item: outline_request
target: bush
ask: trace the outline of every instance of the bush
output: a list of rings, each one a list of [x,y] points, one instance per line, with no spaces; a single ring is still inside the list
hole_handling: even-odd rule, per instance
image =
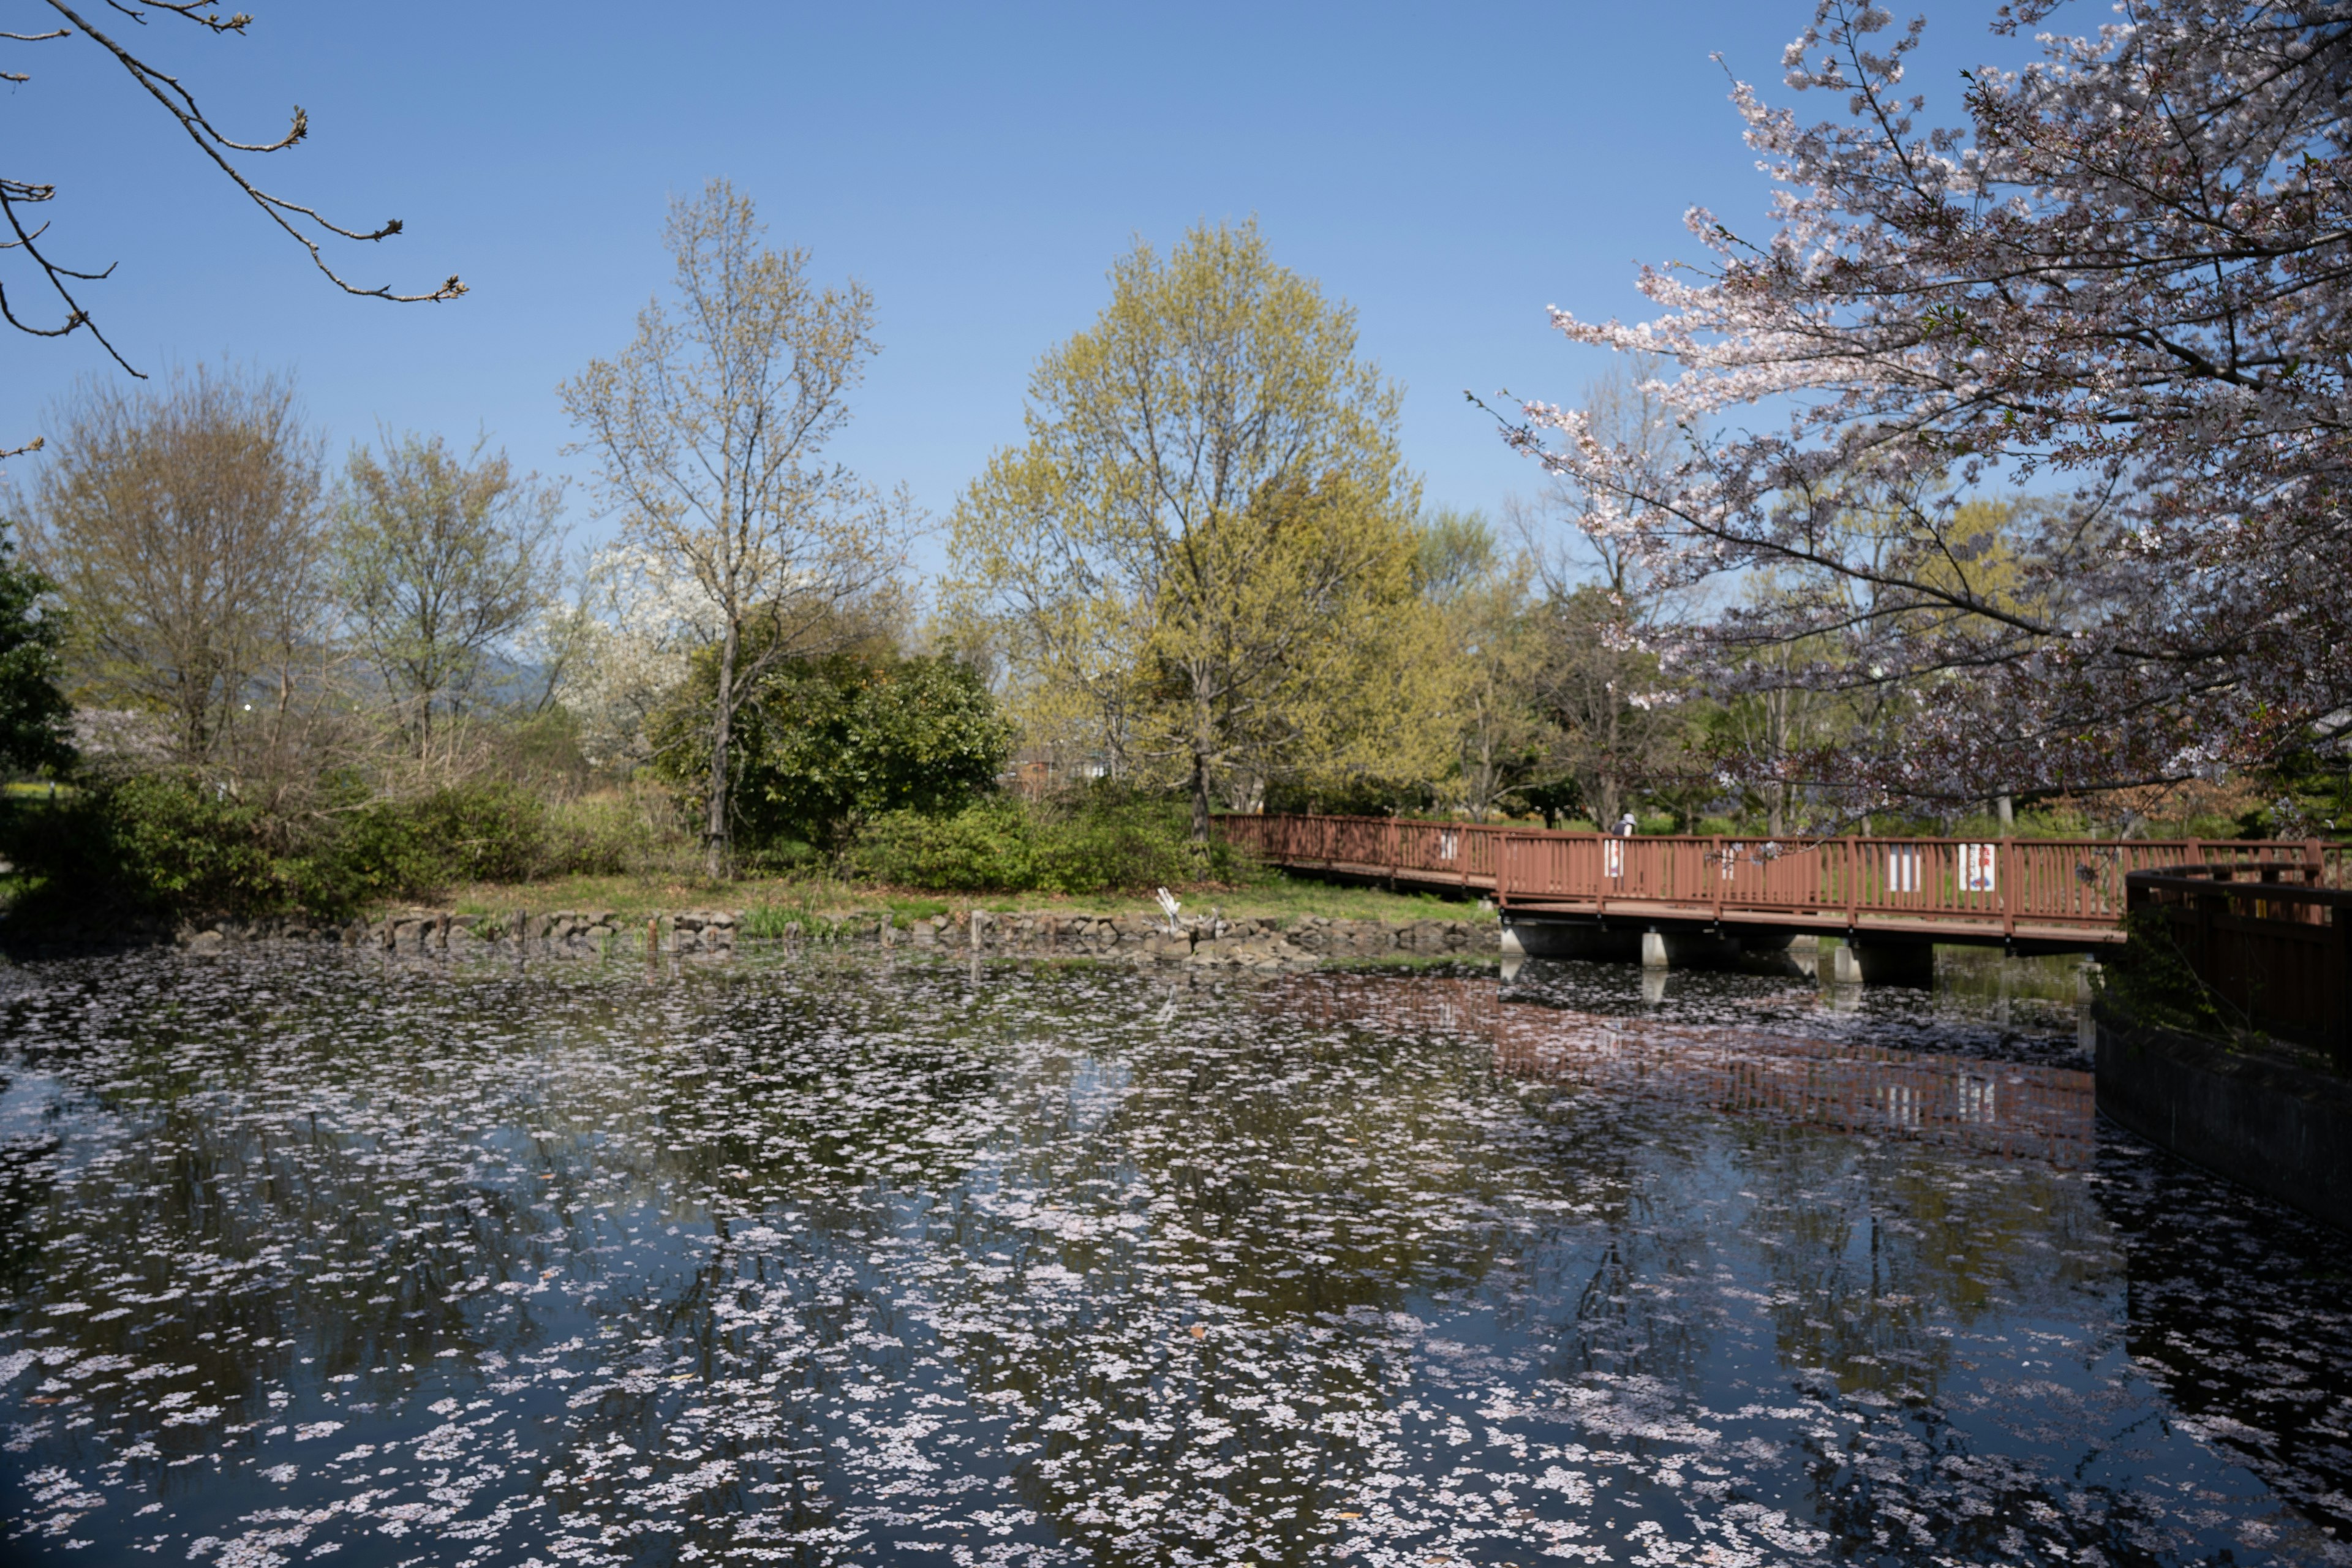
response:
[[[445,787],[417,800],[376,802],[345,814],[322,836],[301,889],[304,903],[313,908],[341,909],[375,899],[424,893],[464,880],[513,881],[537,875],[549,860],[548,809],[539,798],[507,782],[472,781]]]
[[[2169,919],[2162,910],[2143,909],[2127,913],[2123,923],[2126,942],[2102,955],[2097,984],[2101,999],[2126,1021],[2188,1034],[2227,1038],[2240,1033],[2246,1025],[2197,973],[2177,942]]]
[[[1098,789],[1068,806],[1040,805],[1002,797],[981,802],[948,816],[892,812],[866,825],[846,858],[854,873],[884,884],[943,891],[1091,893],[1181,886],[1202,880],[1232,881],[1251,868],[1221,839],[1201,847],[1189,840],[1189,808],[1181,804]]]
[[[1009,753],[1013,735],[977,670],[948,656],[902,658],[882,647],[814,658],[785,658],[761,675],[734,721],[730,754],[730,803],[736,847],[750,867],[771,870],[802,869],[844,844],[860,821],[890,812],[943,813],[963,808],[991,786]],[[716,690],[716,658],[702,656],[675,699],[652,724],[656,775],[669,783],[682,803],[698,812],[707,809],[709,760],[708,718]],[[747,659],[760,650],[756,637],[746,647]]]
[[[1091,800],[1087,808],[1047,827],[1034,858],[1037,889],[1067,893],[1147,889],[1205,880],[1231,880],[1234,862],[1232,849],[1218,837],[1203,847],[1191,842],[1189,807],[1176,804],[1114,796]]]
[[[32,884],[17,909],[36,921],[89,912],[160,915],[184,910],[231,912],[276,910],[293,900],[297,870],[273,845],[275,822],[260,809],[188,774],[157,773],[102,782],[53,801],[10,800],[0,833],[7,856]]]
[[[520,881],[537,874],[548,860],[547,807],[540,798],[507,782],[479,782],[447,786],[412,804],[407,809],[408,829],[423,841],[437,862],[433,881]]]
[[[856,874],[885,884],[950,891],[1026,890],[1035,887],[1036,824],[1017,802],[996,800],[976,804],[952,815],[933,816],[905,810],[884,814],[864,826],[849,856]]]
[[[459,880],[518,881],[559,870],[619,870],[636,832],[625,813],[568,813],[559,820],[538,796],[509,782],[474,781],[453,784],[415,800],[352,803],[356,783],[332,780],[319,810],[299,817],[276,816],[192,774],[163,773],[100,782],[57,802],[10,801],[4,816],[5,851],[32,884],[16,912],[33,921],[118,911],[149,916],[259,918],[300,911],[340,919],[373,901],[430,895]]]

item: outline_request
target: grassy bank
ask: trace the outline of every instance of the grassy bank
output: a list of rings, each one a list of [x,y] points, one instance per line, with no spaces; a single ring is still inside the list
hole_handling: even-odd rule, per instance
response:
[[[972,908],[995,912],[1052,911],[1092,915],[1157,913],[1157,904],[1149,893],[979,895],[926,891],[805,878],[741,879],[722,885],[689,879],[625,876],[568,876],[521,882],[478,882],[459,886],[441,906],[469,915],[515,910],[596,910],[635,920],[680,910],[709,908],[803,911],[829,921],[888,910],[901,921]],[[1494,919],[1473,900],[1450,900],[1429,893],[1395,893],[1373,887],[1339,885],[1272,873],[1244,885],[1195,889],[1179,893],[1186,915],[1219,910],[1229,919],[1270,919],[1286,922],[1305,917],[1389,921]]]

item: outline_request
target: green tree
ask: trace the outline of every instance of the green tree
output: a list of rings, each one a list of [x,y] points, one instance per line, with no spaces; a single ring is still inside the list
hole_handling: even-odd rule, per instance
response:
[[[906,658],[870,644],[858,649],[769,665],[754,683],[730,739],[730,796],[734,837],[744,845],[774,850],[799,845],[837,850],[862,821],[898,809],[930,814],[956,811],[992,784],[1009,755],[1013,734],[976,670],[948,656]],[[719,675],[716,649],[698,654],[687,685],[655,723],[656,773],[700,805],[709,775],[706,715]]]
[[[1530,603],[1533,566],[1525,557],[1507,562],[1499,554],[1492,529],[1481,515],[1440,509],[1424,521],[1421,532],[1419,578],[1443,630],[1446,708],[1454,747],[1436,793],[1477,820],[1485,820],[1503,795],[1517,792],[1541,771],[1549,733],[1536,700],[1536,684],[1545,654]]]
[[[1008,659],[1012,701],[1033,742],[1068,742],[1106,755],[1113,776],[1181,784],[1192,799],[1194,837],[1206,839],[1213,799],[1241,805],[1282,774],[1385,764],[1413,773],[1432,709],[1413,654],[1423,632],[1412,584],[1416,489],[1396,446],[1399,389],[1357,358],[1354,312],[1272,260],[1255,224],[1194,228],[1165,262],[1141,243],[1111,270],[1111,299],[1093,325],[1046,353],[1031,376],[1026,443],[1000,451],[961,501],[950,524],[949,603],[956,618],[981,625]]]
[[[562,488],[514,474],[503,452],[486,452],[480,443],[462,460],[437,437],[384,434],[382,457],[362,448],[352,454],[329,544],[330,571],[336,596],[421,755],[430,749],[436,718],[454,716],[485,691],[500,647],[522,633],[551,598],[560,561],[557,514]]]
[[[1633,805],[1637,791],[1684,769],[1688,728],[1680,685],[1661,671],[1656,656],[1629,642],[1625,602],[1604,587],[1587,584],[1548,595],[1536,612],[1544,654],[1534,673],[1534,697],[1551,727],[1549,747],[1550,765],[1574,781],[1579,800],[1603,827]]]
[[[653,553],[707,605],[714,642],[704,739],[707,867],[714,879],[730,874],[733,726],[770,663],[824,653],[844,607],[887,592],[901,564],[910,503],[885,499],[824,452],[849,419],[848,399],[877,345],[870,294],[860,285],[821,289],[811,280],[805,249],[769,250],[751,200],[716,180],[696,200],[674,199],[664,235],[674,263],[673,307],[655,300],[639,313],[635,340],[614,360],[597,360],[560,388],[566,410],[600,461],[599,490],[637,543]]]
[[[65,626],[55,602],[55,585],[39,573],[19,562],[5,521],[0,521],[0,766],[25,771],[64,768],[74,757],[68,738],[72,707],[59,688]]]

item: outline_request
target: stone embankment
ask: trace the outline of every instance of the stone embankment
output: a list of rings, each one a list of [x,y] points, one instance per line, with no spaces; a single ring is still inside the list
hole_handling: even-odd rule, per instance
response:
[[[1147,915],[1105,916],[972,911],[956,916],[939,916],[881,935],[918,946],[1022,953],[1076,953],[1129,960],[1266,968],[1312,964],[1333,959],[1407,955],[1435,957],[1499,952],[1499,926],[1491,923],[1457,921],[1390,922],[1307,917],[1286,925],[1266,919],[1227,921],[1218,915],[1181,921],[1173,931],[1166,920]]]
[[[1024,955],[1081,955],[1121,961],[1275,969],[1356,958],[1474,956],[1499,952],[1500,928],[1490,921],[1423,920],[1408,923],[1307,917],[1286,923],[1263,919],[1228,921],[1216,913],[1171,924],[1160,917],[965,911],[898,924],[887,916],[859,916],[842,921],[761,921],[781,933],[768,942]],[[223,921],[178,932],[179,942],[195,952],[249,942],[325,942],[404,954],[594,954],[647,951],[706,956],[726,955],[751,939],[739,911],[684,910],[641,921],[596,910],[471,916],[424,910],[349,923]]]

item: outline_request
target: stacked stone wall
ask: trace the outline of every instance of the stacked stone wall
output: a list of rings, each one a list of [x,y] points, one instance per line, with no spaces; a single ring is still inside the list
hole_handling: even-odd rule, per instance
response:
[[[1499,952],[1500,928],[1492,921],[1429,920],[1402,922],[1307,917],[1287,923],[1262,918],[1228,920],[1217,913],[1174,921],[1151,914],[1101,915],[1044,911],[1009,913],[971,910],[901,923],[881,916],[784,925],[772,942],[1024,955],[1091,956],[1130,962],[1277,968],[1368,959],[1474,957]],[[695,909],[635,920],[607,910],[517,911],[483,915],[412,909],[366,921],[219,922],[180,930],[176,940],[195,952],[249,943],[324,943],[409,955],[483,955],[496,952],[592,955],[627,951],[721,957],[750,942],[740,912]]]

